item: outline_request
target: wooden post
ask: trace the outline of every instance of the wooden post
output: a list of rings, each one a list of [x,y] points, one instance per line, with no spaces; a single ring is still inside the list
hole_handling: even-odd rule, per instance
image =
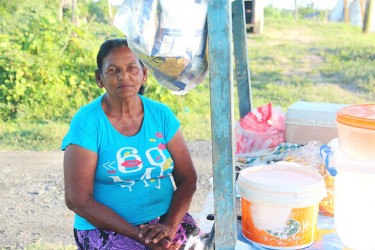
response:
[[[349,11],[348,0],[344,0],[344,19],[345,23],[349,23],[350,22]]]
[[[235,75],[236,79],[238,96],[239,108],[240,117],[243,117],[250,112],[252,108],[251,87],[250,75],[248,59],[248,54],[246,38],[246,34],[245,9],[243,0],[235,0],[232,4],[232,25],[233,37],[236,39],[233,39],[234,47],[235,69]]]
[[[359,0],[360,7],[361,17],[363,22],[364,20],[364,11],[365,13],[364,8],[365,8],[364,5],[364,0]]]
[[[367,0],[367,2],[365,12],[363,23],[363,33],[367,34],[368,33],[370,32],[372,23],[372,17],[373,5],[372,1],[374,0]]]
[[[252,0],[253,5],[252,12],[252,17],[253,33],[258,34],[263,32],[264,14],[264,7],[262,1],[263,0]]]
[[[235,186],[233,160],[233,147],[234,143],[233,130],[233,90],[232,39],[231,1],[225,0],[208,0],[208,45],[210,58],[209,63],[209,67],[211,102],[212,155],[213,165],[215,221],[214,225],[215,235],[215,250],[234,249],[237,238],[237,224],[235,202]]]

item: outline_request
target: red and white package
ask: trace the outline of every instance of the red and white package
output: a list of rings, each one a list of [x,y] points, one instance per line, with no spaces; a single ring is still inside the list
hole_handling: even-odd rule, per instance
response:
[[[281,112],[280,108],[273,108],[271,103],[259,107],[240,119],[235,125],[236,154],[240,154],[252,152],[269,148],[273,148],[279,145],[280,143],[285,142],[285,115]]]

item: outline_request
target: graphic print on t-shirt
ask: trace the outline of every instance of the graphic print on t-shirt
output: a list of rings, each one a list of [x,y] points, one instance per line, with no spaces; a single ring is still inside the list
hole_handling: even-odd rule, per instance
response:
[[[173,167],[173,161],[166,147],[165,143],[163,143],[163,135],[160,131],[155,134],[155,138],[150,138],[147,147],[144,145],[138,148],[130,146],[123,147],[117,150],[115,160],[106,162],[101,166],[106,170],[108,178],[111,180],[111,183],[116,183],[122,188],[128,188],[129,191],[133,191],[133,188],[146,188],[152,186],[158,189],[161,189],[161,179],[167,177],[171,174]],[[139,182],[144,183],[141,186]]]

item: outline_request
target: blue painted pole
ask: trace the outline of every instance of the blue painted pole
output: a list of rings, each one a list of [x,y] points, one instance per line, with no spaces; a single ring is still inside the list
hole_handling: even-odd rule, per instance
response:
[[[235,185],[233,161],[234,155],[233,147],[234,143],[233,128],[233,92],[232,33],[231,1],[225,0],[208,0],[208,38],[209,60],[209,69],[211,101],[211,119],[212,141],[212,153],[213,165],[215,222],[214,226],[215,236],[215,250],[229,249],[234,249],[237,238],[237,219],[235,203]]]
[[[232,8],[233,16],[232,14],[233,36],[234,49],[235,67],[235,75],[237,86],[238,97],[238,101],[240,117],[243,117],[251,111],[252,107],[251,86],[250,73],[250,69],[248,59],[248,54],[246,38],[246,26],[244,6],[244,0],[235,0],[232,4]]]

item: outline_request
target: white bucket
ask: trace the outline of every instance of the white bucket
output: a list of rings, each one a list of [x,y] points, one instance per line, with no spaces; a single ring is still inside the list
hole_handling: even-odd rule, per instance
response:
[[[326,196],[325,182],[320,174],[315,171],[311,167],[303,166],[277,165],[267,165],[252,167],[241,171],[237,183],[238,189],[242,197],[241,201],[242,207],[242,233],[245,238],[250,241],[264,247],[276,249],[289,249],[304,248],[314,243],[319,207],[319,201]]]

